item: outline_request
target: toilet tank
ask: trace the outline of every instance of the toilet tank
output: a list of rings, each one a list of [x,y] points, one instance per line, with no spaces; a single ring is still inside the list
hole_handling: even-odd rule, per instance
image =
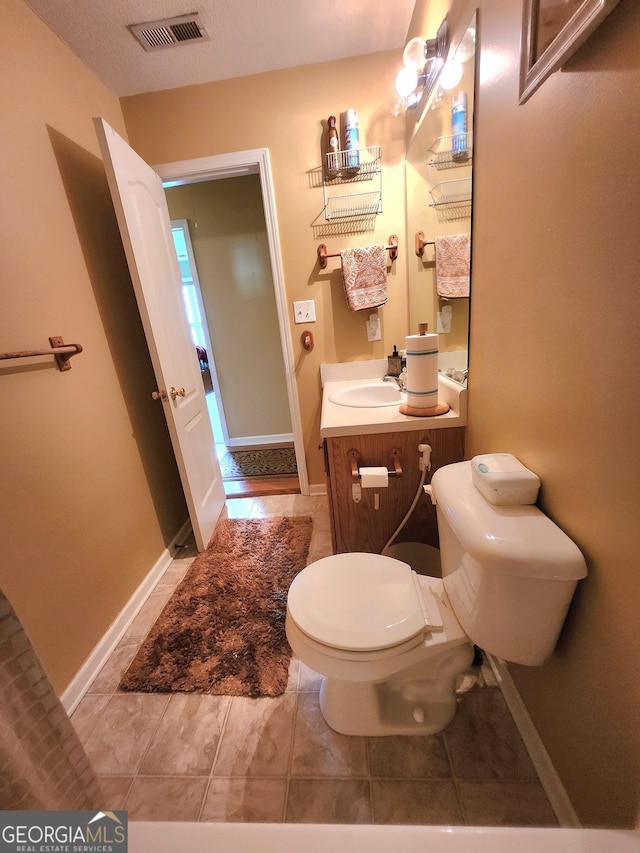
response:
[[[585,560],[574,542],[534,505],[503,506],[490,504],[473,484],[471,462],[461,462],[441,467],[434,473],[431,486],[432,495],[436,505],[444,585],[450,602],[466,634],[480,648],[505,660],[526,665],[541,665],[552,655],[578,580],[587,575]]]

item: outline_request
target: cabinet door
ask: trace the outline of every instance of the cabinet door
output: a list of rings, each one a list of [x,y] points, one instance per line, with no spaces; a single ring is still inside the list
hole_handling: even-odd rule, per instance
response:
[[[405,517],[416,495],[421,480],[419,444],[426,443],[432,446],[432,463],[431,474],[440,466],[463,460],[464,454],[464,427],[455,427],[444,429],[329,438],[326,442],[327,449],[331,512],[335,553],[359,551],[379,553]],[[414,541],[438,546],[435,510],[428,495],[420,494],[415,508],[395,542]],[[402,477],[390,477],[387,488],[360,489],[360,501],[354,501],[350,451],[357,451],[359,467],[383,466],[394,470],[393,451],[397,449],[402,471]],[[425,482],[431,481],[429,473]]]

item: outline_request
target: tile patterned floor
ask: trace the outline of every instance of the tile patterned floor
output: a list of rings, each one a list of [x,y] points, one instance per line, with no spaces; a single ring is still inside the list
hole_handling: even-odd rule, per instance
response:
[[[71,717],[102,784],[106,809],[127,809],[131,820],[174,820],[193,821],[557,826],[557,820],[488,665],[461,679],[458,714],[443,732],[429,737],[347,737],[333,732],[325,723],[318,705],[319,676],[294,657],[286,694],[273,700],[186,694],[134,694],[117,692],[119,679],[195,554],[183,552],[170,566],[145,605]],[[314,524],[310,561],[332,552],[326,499],[289,495],[227,501],[227,517],[313,514]]]

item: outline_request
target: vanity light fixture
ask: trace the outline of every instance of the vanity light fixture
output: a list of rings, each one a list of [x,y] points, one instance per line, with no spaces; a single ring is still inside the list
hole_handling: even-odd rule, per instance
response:
[[[442,22],[435,37],[427,40],[417,37],[410,40],[406,45],[403,52],[403,67],[399,72],[396,78],[396,92],[404,108],[414,108],[424,97],[428,97],[435,85],[443,66],[449,46],[449,30],[448,23],[446,17]]]
[[[439,87],[444,90],[450,90],[455,88],[461,81],[463,74],[463,68],[462,63],[458,62],[457,59],[451,59],[445,66],[439,78]]]
[[[476,43],[476,28],[472,26],[467,28],[463,37],[455,52],[455,59],[461,63],[465,63],[475,55]]]
[[[431,102],[431,109],[439,109],[441,105],[444,91],[453,90],[460,82],[464,72],[463,64],[467,62],[475,55],[476,39],[476,32],[475,27],[468,27],[453,56],[446,64],[439,77],[437,90]]]

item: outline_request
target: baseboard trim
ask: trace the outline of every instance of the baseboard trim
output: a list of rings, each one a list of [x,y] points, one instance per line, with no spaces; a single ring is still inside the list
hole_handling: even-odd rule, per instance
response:
[[[187,520],[161,555],[107,631],[96,645],[59,699],[67,713],[71,714],[77,706],[119,642],[155,587],[159,579],[175,557],[175,546],[185,540],[191,531],[191,522]]]
[[[492,668],[508,707],[534,765],[544,789],[562,828],[581,828],[581,824],[541,738],[538,733],[504,661],[491,655],[486,655]]]
[[[327,493],[327,489],[326,484],[322,483],[320,484],[310,484],[309,489],[309,496],[325,496]]]
[[[272,434],[274,435],[254,436],[245,436],[234,438],[229,438],[225,443],[227,448],[233,450],[245,450],[274,449],[282,447],[293,447],[294,442],[293,434]]]

